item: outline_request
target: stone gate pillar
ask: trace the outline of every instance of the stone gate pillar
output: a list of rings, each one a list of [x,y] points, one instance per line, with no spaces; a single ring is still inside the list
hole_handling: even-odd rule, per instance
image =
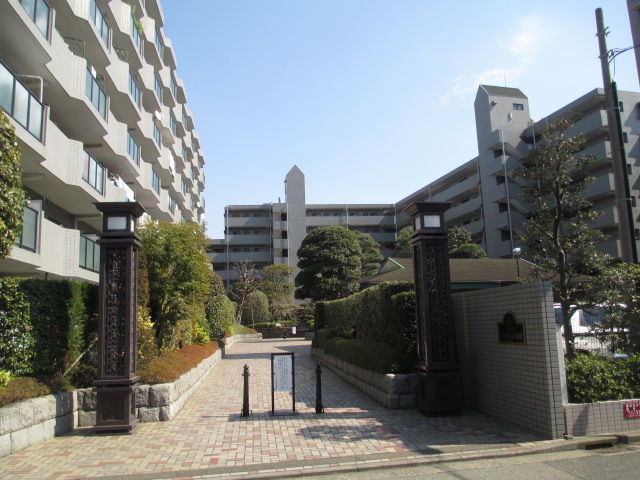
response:
[[[137,202],[105,202],[94,204],[103,215],[103,231],[98,241],[101,248],[100,259],[98,354],[97,378],[93,384],[97,393],[96,433],[119,431],[130,432],[138,421],[135,410],[136,404],[135,399],[140,377],[136,373],[136,321],[138,253],[140,239],[136,232],[137,219],[144,213],[143,207]]]
[[[462,408],[461,378],[458,368],[455,344],[455,335],[452,311],[448,250],[448,234],[444,224],[444,213],[449,206],[448,203],[425,202],[412,204],[403,211],[412,217],[415,231],[410,240],[413,247],[414,259],[414,272],[416,295],[416,303],[419,368],[425,372],[421,408],[428,413],[438,413],[457,412]]]

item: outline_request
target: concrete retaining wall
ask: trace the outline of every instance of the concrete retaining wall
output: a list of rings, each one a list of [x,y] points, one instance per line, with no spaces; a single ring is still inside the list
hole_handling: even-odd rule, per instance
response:
[[[415,408],[418,404],[421,391],[423,374],[382,374],[363,369],[324,353],[323,349],[313,348],[312,357],[320,362],[345,381],[363,392],[377,402],[390,409]]]
[[[96,422],[96,393],[90,389],[81,389],[76,391],[49,395],[9,405],[0,409],[0,456],[6,456],[48,439],[65,434],[77,427],[93,426]],[[219,350],[203,361],[199,365],[183,375],[175,382],[166,384],[142,385],[137,389],[136,404],[141,422],[167,421],[172,419],[182,408],[188,399],[202,383],[222,356],[223,352]],[[228,336],[225,340],[225,350],[231,348],[234,343],[261,340],[261,334]]]
[[[571,436],[584,436],[619,433],[640,430],[640,418],[625,418],[623,407],[625,403],[640,403],[640,399],[599,402],[591,404],[568,404],[563,406],[564,410],[567,434]]]

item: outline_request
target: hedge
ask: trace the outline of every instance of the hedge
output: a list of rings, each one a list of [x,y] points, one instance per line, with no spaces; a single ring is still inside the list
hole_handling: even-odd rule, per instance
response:
[[[368,288],[346,298],[332,301],[320,302],[316,311],[316,322],[318,328],[332,328],[336,330],[336,335],[345,338],[362,338],[377,342],[384,343],[401,353],[409,355],[415,352],[416,322],[414,292],[413,282],[386,282],[379,285]]]
[[[640,354],[635,354],[626,359],[613,359],[605,358],[592,354],[579,354],[573,359],[568,361],[566,366],[569,400],[573,403],[591,403],[601,401],[637,398],[640,393]]]
[[[30,278],[2,277],[0,281],[0,370],[6,370],[14,375],[35,374],[61,375],[67,368],[96,336],[97,324],[98,286],[69,280],[46,280]]]

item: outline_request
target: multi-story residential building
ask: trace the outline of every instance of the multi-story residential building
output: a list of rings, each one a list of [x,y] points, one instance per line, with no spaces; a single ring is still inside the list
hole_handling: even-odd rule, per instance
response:
[[[620,257],[621,252],[616,194],[613,176],[611,149],[603,89],[595,89],[539,121],[530,120],[528,98],[519,89],[480,85],[475,102],[478,156],[402,200],[396,206],[398,211],[414,201],[436,201],[451,202],[452,206],[444,215],[448,226],[458,225],[464,227],[487,252],[488,256],[495,258],[511,256],[514,247],[518,246],[517,236],[520,232],[528,209],[518,195],[520,186],[513,173],[522,163],[548,125],[563,119],[569,120],[574,126],[566,133],[570,138],[582,133],[587,141],[583,153],[593,155],[596,159],[591,168],[590,174],[595,177],[595,182],[588,188],[586,195],[596,209],[603,213],[594,227],[602,230],[609,238],[598,247],[605,252]],[[619,96],[624,145],[626,151],[628,180],[634,208],[640,191],[638,142],[640,130],[639,104],[640,94],[621,91]],[[407,217],[399,217],[399,228],[409,224]],[[636,244],[638,215],[635,211],[633,215],[636,226]]]
[[[285,180],[285,202],[267,203],[260,205],[230,205],[225,208],[225,238],[211,240],[209,255],[215,272],[219,274],[227,285],[234,279],[233,263],[249,259],[259,271],[265,266],[273,264],[283,264],[292,266],[297,274],[297,252],[305,236],[313,229],[321,226],[342,225],[369,235],[381,244],[383,253],[388,255],[395,239],[395,221],[392,214],[393,204],[305,204],[305,181],[303,172],[295,165],[288,173]]]
[[[201,222],[204,212],[204,159],[186,98],[185,87],[176,73],[176,60],[172,43],[163,33],[164,18],[159,0],[57,0],[3,0],[0,4],[0,106],[10,117],[19,139],[22,152],[23,183],[31,203],[24,211],[24,231],[10,258],[0,261],[0,275],[14,274],[98,281],[99,260],[96,234],[101,228],[101,218],[93,202],[139,201],[153,220]]]

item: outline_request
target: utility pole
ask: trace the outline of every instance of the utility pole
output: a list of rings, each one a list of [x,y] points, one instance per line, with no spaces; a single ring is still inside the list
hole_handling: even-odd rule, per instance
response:
[[[601,8],[595,9],[597,28],[597,33],[604,87],[609,137],[612,147],[612,159],[616,201],[616,207],[618,214],[620,243],[622,260],[626,263],[638,263],[638,257],[635,236],[633,215],[624,147],[622,135],[619,105],[617,98],[617,89],[614,101],[614,93],[615,85],[612,81],[609,66],[609,57],[606,42],[607,31],[604,26],[603,12]]]

